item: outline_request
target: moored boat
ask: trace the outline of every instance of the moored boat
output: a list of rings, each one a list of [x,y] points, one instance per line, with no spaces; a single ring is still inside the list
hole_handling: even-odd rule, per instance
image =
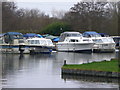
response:
[[[92,52],[92,48],[94,44],[92,40],[88,38],[84,38],[81,33],[77,32],[65,32],[61,34],[60,36],[60,40],[59,40],[57,44],[56,42],[56,49],[57,51],[61,51],[76,52],[87,52],[85,51],[90,52]]]
[[[1,38],[1,45],[0,43],[1,48],[1,52],[4,53],[19,53],[23,52],[25,48],[24,49],[25,43],[24,42],[22,33],[16,32],[8,32],[4,34]]]
[[[34,37],[36,38],[33,38],[27,39],[28,44],[26,44],[26,47],[28,47],[31,54],[42,53],[47,53],[47,54],[51,53],[54,46],[51,40],[50,39],[40,38]]]
[[[88,32],[84,32],[83,35],[84,37],[91,38],[95,44],[93,47],[93,52],[114,52],[115,50],[115,43],[113,39],[114,38],[112,38],[108,36],[106,36],[102,37],[99,33],[92,31],[86,31]]]

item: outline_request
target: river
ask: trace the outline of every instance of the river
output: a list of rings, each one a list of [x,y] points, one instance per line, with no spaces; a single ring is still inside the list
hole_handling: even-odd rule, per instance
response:
[[[65,52],[54,52],[51,54],[41,54],[33,55],[25,54],[22,56],[21,56],[18,54],[0,54],[0,58],[2,58],[0,62],[2,62],[2,87],[5,88],[118,88],[119,86],[118,82],[117,84],[117,79],[109,79],[93,77],[77,76],[61,76],[61,68],[65,59],[67,62],[67,64],[77,64],[90,63],[94,61],[98,61],[97,62],[105,60],[111,60],[111,58],[116,58],[119,56],[115,53],[93,53],[89,54],[83,53],[75,53],[69,52],[71,53]]]

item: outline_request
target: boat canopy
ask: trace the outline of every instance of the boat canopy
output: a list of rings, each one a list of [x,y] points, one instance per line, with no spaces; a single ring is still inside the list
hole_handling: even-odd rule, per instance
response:
[[[52,40],[55,42],[58,42],[59,41],[59,37]]]
[[[50,39],[55,42],[59,41],[59,37],[58,36],[54,36],[49,34],[47,34],[43,35],[44,38],[49,39]]]
[[[39,34],[31,33],[26,33],[28,34],[24,34],[23,37],[29,38],[30,37],[38,37],[42,38],[43,37]]]
[[[51,39],[52,40],[58,37],[59,36],[55,36],[48,34],[43,35],[44,38]]]
[[[98,33],[103,37],[109,37],[109,35],[105,33]]]
[[[63,34],[62,32],[59,39],[61,39],[58,41],[63,42],[64,41],[66,37],[82,37],[82,34],[78,32],[64,32]]]
[[[88,32],[84,32],[83,35],[85,37],[100,37],[102,36],[98,33],[94,31],[86,31]]]
[[[23,34],[18,32],[8,32],[4,34],[4,39],[5,43],[13,43],[13,40],[16,39],[23,39]]]
[[[10,36],[7,38],[16,39],[23,39],[23,34],[18,32],[8,32],[3,35],[5,36]]]
[[[5,34],[14,35],[22,35],[22,33],[16,32],[8,32]]]
[[[65,35],[67,37],[78,37],[82,36],[82,34],[78,32],[65,32],[60,35]]]

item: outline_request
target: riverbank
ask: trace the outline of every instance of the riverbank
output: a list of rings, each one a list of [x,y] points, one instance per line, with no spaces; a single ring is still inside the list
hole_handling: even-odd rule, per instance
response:
[[[63,65],[62,70],[62,74],[78,75],[84,75],[95,76],[110,77],[120,77],[120,71],[118,66],[118,62],[119,63],[117,59],[116,59],[109,61],[95,62],[85,64],[77,65],[67,65],[69,64]]]

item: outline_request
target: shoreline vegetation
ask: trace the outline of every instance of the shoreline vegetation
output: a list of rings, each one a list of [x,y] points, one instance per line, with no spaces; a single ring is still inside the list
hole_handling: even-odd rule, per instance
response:
[[[105,2],[95,2],[96,0],[91,1],[93,2],[85,2],[79,1],[81,2],[75,2],[66,12],[65,8],[64,10],[60,10],[56,8],[55,10],[51,10],[51,13],[52,15],[46,13],[46,11],[43,11],[40,9],[38,7],[29,9],[30,8],[23,8],[19,7],[18,3],[14,2],[8,2],[10,0],[5,0],[6,2],[3,2],[2,3],[2,32],[4,33],[9,32],[13,32],[30,33],[51,34],[57,36],[61,34],[61,32],[68,31],[77,31],[83,33],[81,32],[90,31],[95,31],[101,33],[103,32],[111,36],[119,35],[118,30],[118,26],[120,26],[120,23],[118,22],[118,18],[120,18],[120,12],[117,12],[118,9],[119,11],[120,2],[112,2],[112,3],[107,1]],[[46,9],[47,3],[45,6],[43,5]],[[54,2],[55,5],[58,2]],[[61,5],[63,4],[58,3]]]
[[[77,65],[73,64],[74,65],[70,64],[71,65],[67,64],[63,65],[62,68],[62,74],[68,74],[73,75],[71,74],[78,75],[83,75],[98,76],[113,77],[120,77],[120,72],[119,65],[120,61],[119,63],[118,59],[113,59],[110,61],[105,61],[99,62],[95,62],[83,64],[75,64]]]

